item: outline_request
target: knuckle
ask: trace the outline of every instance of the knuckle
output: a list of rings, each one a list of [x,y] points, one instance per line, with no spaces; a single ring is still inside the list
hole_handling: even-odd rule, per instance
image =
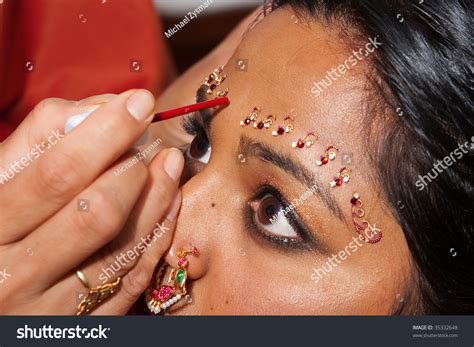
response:
[[[58,108],[64,100],[59,98],[48,98],[41,101],[34,107],[33,111],[33,115],[36,117],[45,117],[58,109]]]
[[[102,244],[104,244],[112,239],[120,230],[124,221],[123,214],[123,208],[114,194],[103,189],[96,189],[89,194],[89,208],[87,212],[78,212],[74,215],[76,216],[75,227],[81,232],[83,232],[86,239],[90,239],[91,234],[94,241],[98,240]]]
[[[54,162],[51,160],[40,160],[38,164],[38,170],[36,176],[37,182],[36,186],[39,194],[48,196],[48,198],[58,199],[64,195],[72,194],[77,190],[81,180],[81,177],[77,169],[77,162],[72,156],[59,152],[55,153]]]

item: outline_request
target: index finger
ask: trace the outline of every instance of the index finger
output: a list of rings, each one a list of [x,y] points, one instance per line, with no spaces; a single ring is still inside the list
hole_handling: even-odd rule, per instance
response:
[[[153,95],[145,90],[132,90],[113,97],[110,101],[104,104],[89,117],[54,146],[43,153],[24,170],[19,172],[15,177],[1,186],[2,199],[0,199],[0,208],[2,212],[0,219],[0,225],[6,226],[0,237],[0,242],[21,238],[34,228],[40,224],[62,207],[87,186],[125,152],[143,132],[150,123],[155,101]]]

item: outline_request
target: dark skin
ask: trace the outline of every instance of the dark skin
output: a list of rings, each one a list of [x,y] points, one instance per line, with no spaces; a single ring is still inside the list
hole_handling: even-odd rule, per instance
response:
[[[343,74],[317,97],[310,92],[314,81],[320,81],[331,68],[339,66],[358,47],[354,43],[342,41],[336,29],[314,23],[302,23],[290,9],[279,9],[266,17],[245,35],[224,71],[228,78],[219,88],[229,88],[230,104],[210,115],[197,114],[195,123],[199,123],[200,149],[209,140],[211,155],[205,150],[188,156],[182,188],[183,200],[173,241],[166,260],[174,268],[177,262],[176,249],[197,246],[200,250],[199,257],[189,257],[189,277],[187,287],[194,299],[192,304],[168,312],[179,314],[310,314],[324,315],[391,314],[400,302],[406,299],[406,293],[411,284],[410,254],[402,231],[387,207],[379,188],[372,178],[374,167],[367,159],[370,149],[366,148],[362,122],[364,115],[366,75],[369,60],[363,60]],[[368,221],[383,231],[383,238],[376,244],[364,243],[342,261],[316,283],[312,274],[333,256],[348,250],[348,246],[357,236],[351,217],[351,198],[354,192],[360,192]],[[291,203],[311,188],[311,183],[316,185],[315,193],[306,199],[278,226],[259,223],[265,198],[276,206],[276,194]],[[238,125],[252,110],[255,105],[263,109],[259,120],[273,113],[278,119],[274,126],[280,124],[285,115],[294,114],[295,130],[289,134],[275,137],[270,134],[273,128],[259,130]],[[340,161],[344,153],[352,153],[350,182],[332,189],[329,183],[344,164]],[[315,162],[330,143],[339,147],[337,159],[320,168]],[[319,138],[311,148],[293,149],[290,143],[314,130]],[[234,68],[234,59],[248,59],[248,69],[242,72]]]

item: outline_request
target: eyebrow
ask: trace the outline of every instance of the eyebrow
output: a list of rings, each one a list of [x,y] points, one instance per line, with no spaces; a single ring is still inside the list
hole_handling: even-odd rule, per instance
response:
[[[244,135],[242,135],[239,142],[238,153],[246,157],[254,157],[278,167],[296,179],[310,190],[314,191],[316,195],[325,206],[330,211],[339,219],[344,221],[344,215],[339,205],[336,201],[333,194],[324,185],[319,178],[304,166],[286,155],[273,149],[266,144],[254,140]],[[212,121],[214,118],[209,108],[199,111],[200,117],[196,117],[208,133],[210,130]],[[202,102],[207,100],[206,93],[207,86],[203,85],[197,90],[196,97],[196,102]]]
[[[265,143],[258,142],[247,136],[241,136],[238,148],[238,152],[245,157],[254,157],[278,167],[296,179],[302,184],[307,186],[309,190],[313,191],[322,203],[339,219],[343,221],[343,213],[339,205],[336,201],[332,193],[324,185],[319,178],[304,166],[288,156],[273,149]]]

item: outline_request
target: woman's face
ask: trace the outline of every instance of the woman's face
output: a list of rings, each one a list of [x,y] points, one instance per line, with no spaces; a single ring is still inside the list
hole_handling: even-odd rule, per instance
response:
[[[400,301],[404,300],[410,269],[407,245],[400,228],[384,204],[381,193],[371,178],[375,168],[369,162],[362,122],[365,116],[367,95],[363,93],[368,84],[363,76],[369,59],[363,57],[345,73],[339,73],[317,97],[310,91],[332,68],[336,68],[361,47],[342,42],[336,31],[331,32],[319,25],[305,23],[288,9],[278,9],[268,16],[247,33],[224,71],[228,78],[217,89],[229,88],[230,105],[212,114],[206,123],[206,114],[196,116],[196,124],[187,127],[198,134],[189,150],[185,183],[182,188],[183,201],[172,246],[165,260],[176,268],[176,249],[197,246],[200,250],[199,257],[189,256],[189,275],[187,287],[193,298],[193,303],[173,312],[179,314],[335,314],[390,314]],[[384,233],[380,242],[372,244],[359,240],[353,224],[350,202],[354,192],[360,193],[368,221]],[[260,120],[273,113],[278,118],[271,129],[254,129],[251,125],[243,127],[239,124],[255,106],[261,107]],[[285,115],[294,115],[294,132],[272,137],[273,126],[280,125]],[[351,181],[332,189],[330,183],[344,165],[352,169]],[[292,148],[291,143],[311,131],[318,135],[318,140],[309,148]],[[315,163],[330,144],[338,147],[337,157],[322,167]],[[296,208],[272,224],[269,219],[291,202]]]

